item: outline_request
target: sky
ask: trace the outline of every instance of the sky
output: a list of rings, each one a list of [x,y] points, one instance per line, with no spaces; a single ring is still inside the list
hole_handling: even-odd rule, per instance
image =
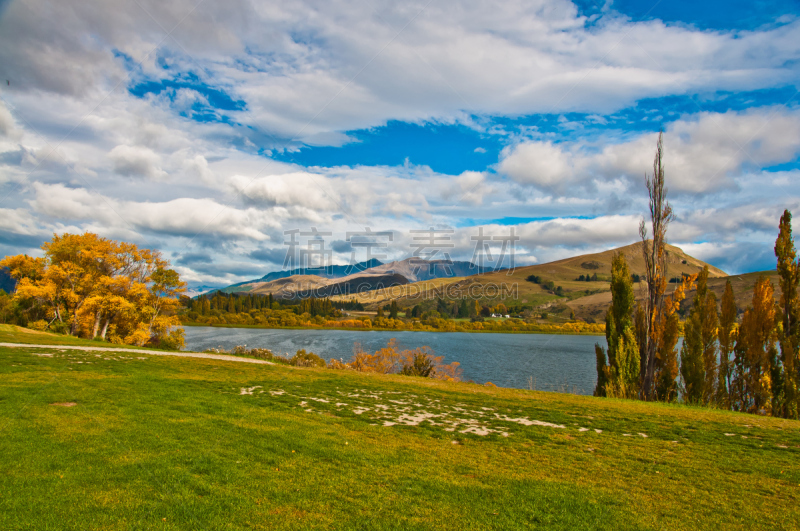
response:
[[[663,130],[665,178],[675,217],[667,232],[668,242],[732,274],[775,268],[774,243],[784,208],[800,215],[800,2],[775,0],[710,2],[609,0],[442,1],[320,0],[206,2],[202,0],[0,0],[0,255],[41,255],[40,245],[56,234],[90,232],[162,251],[191,287],[229,285],[309,260],[343,264],[375,257],[387,261],[417,255],[523,266],[633,244],[649,204],[644,177],[651,175],[658,134]]]

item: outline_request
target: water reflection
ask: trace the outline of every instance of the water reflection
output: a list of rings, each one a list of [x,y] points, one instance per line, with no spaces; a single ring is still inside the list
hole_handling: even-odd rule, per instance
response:
[[[383,331],[251,329],[200,327],[185,327],[187,349],[199,351],[219,346],[229,349],[237,345],[266,348],[281,354],[293,354],[300,348],[311,351],[327,360],[334,358],[347,360],[351,357],[354,343],[359,341],[365,350],[374,351],[386,345],[390,338],[396,337],[403,348],[430,347],[448,363],[454,361],[461,363],[464,379],[482,383],[490,381],[502,387],[565,391],[580,394],[592,394],[596,381],[594,345],[598,341],[605,346],[605,337],[533,334],[489,334]]]

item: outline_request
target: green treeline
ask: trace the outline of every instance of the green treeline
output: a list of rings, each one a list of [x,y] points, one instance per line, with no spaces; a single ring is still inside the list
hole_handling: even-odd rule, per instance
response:
[[[341,318],[341,308],[364,308],[355,300],[334,302],[329,299],[308,298],[297,301],[278,300],[271,294],[232,294],[220,292],[214,292],[194,299],[183,298],[184,311],[181,315],[184,321],[206,324],[239,324],[284,327],[302,326],[308,322],[319,325],[324,324],[326,318]]]

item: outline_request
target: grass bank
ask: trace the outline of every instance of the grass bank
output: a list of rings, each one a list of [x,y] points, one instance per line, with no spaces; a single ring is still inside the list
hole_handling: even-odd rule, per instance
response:
[[[166,349],[158,349],[150,347],[140,347],[135,345],[121,344],[113,344],[103,340],[94,340],[78,338],[73,336],[49,333],[30,329],[13,325],[0,324],[0,342],[5,343],[41,344],[82,346],[137,349],[142,349],[158,351]]]
[[[0,529],[576,529],[795,529],[800,515],[800,422],[674,405],[653,404],[442,382],[416,378],[134,354],[26,349],[0,347]]]

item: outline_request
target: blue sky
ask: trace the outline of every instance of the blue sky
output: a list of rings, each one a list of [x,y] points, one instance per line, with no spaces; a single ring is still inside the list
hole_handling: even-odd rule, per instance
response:
[[[763,27],[773,25],[780,16],[797,16],[800,12],[800,4],[791,0],[739,0],[700,2],[689,0],[663,0],[659,2],[624,0],[612,2],[613,9],[635,20],[660,20],[666,23],[690,25],[705,30],[756,30]],[[588,14],[596,12],[599,2],[577,2],[581,9]]]
[[[471,127],[463,124],[415,123],[392,121],[383,126],[362,130],[345,131],[351,141],[341,146],[318,146],[306,145],[299,148],[278,150],[271,154],[275,159],[307,166],[377,165],[394,166],[408,162],[429,167],[438,173],[459,174],[465,171],[482,171],[498,158],[501,151],[508,143],[504,136],[486,131],[497,128],[523,135],[552,138],[554,142],[585,140],[596,141],[611,138],[621,140],[632,135],[655,130],[683,116],[703,112],[723,113],[730,111],[741,111],[757,106],[782,105],[793,101],[796,91],[793,85],[778,88],[737,93],[723,92],[643,99],[632,106],[607,115],[584,113],[541,114],[513,117],[497,116],[487,117],[471,116],[480,125]],[[774,168],[784,169],[797,168],[797,159]]]
[[[287,230],[323,230],[335,264],[357,259],[343,243],[353,231],[390,231],[383,260],[406,258],[414,249],[413,231],[431,227],[450,231],[451,256],[469,260],[478,228],[499,238],[514,229],[518,266],[631,244],[648,203],[643,178],[650,169],[658,130],[664,130],[669,197],[677,213],[667,238],[686,251],[732,273],[774,268],[772,250],[781,211],[800,207],[800,41],[800,3],[787,1],[661,2],[536,0],[520,3],[337,2],[236,0],[223,6],[180,0],[167,6],[153,0],[140,3],[16,0],[0,5],[0,124],[0,241],[6,254],[32,253],[55,232],[91,231],[163,250],[191,285],[223,285],[260,276],[281,266]]]

